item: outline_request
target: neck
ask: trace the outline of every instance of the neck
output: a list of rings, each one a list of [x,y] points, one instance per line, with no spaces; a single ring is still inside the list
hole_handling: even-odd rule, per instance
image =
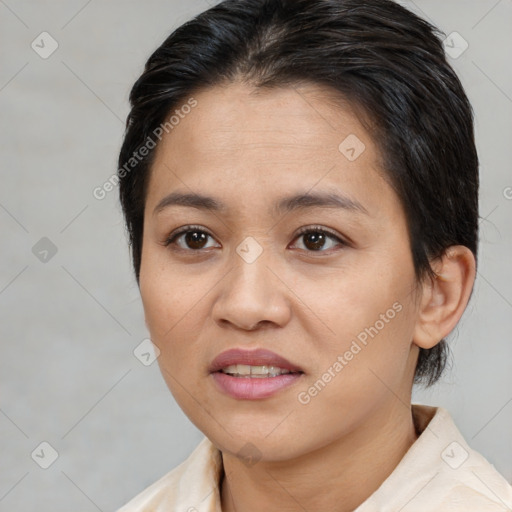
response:
[[[381,408],[370,416],[353,432],[317,450],[287,461],[260,461],[249,468],[237,457],[223,453],[224,476],[221,485],[222,512],[273,510],[278,506],[282,512],[302,512],[306,510],[330,510],[338,512],[351,512],[366,500],[384,481],[392,472],[417,438],[410,406],[393,397],[391,406]]]

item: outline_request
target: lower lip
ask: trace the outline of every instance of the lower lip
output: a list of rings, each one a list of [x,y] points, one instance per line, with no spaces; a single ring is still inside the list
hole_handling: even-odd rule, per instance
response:
[[[295,373],[285,374],[274,377],[257,378],[243,377],[235,377],[222,372],[211,373],[215,381],[222,391],[237,399],[244,399],[253,400],[266,398],[271,396],[283,389],[292,385],[298,381],[303,374],[301,373]]]

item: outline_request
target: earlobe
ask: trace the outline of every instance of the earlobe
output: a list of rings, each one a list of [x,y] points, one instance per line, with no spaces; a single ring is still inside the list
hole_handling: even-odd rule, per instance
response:
[[[476,265],[474,256],[470,249],[464,246],[458,245],[449,247],[442,257],[436,260],[432,265],[437,277],[433,279],[428,279],[423,285],[417,319],[413,337],[413,343],[422,348],[429,349],[433,347],[453,330],[463,313],[469,300],[476,275]]]

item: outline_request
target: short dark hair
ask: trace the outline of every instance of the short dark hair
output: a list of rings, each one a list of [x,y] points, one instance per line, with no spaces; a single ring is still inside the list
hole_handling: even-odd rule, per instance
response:
[[[128,116],[124,141],[120,150],[118,172],[121,203],[128,231],[136,279],[139,283],[142,246],[145,197],[155,148],[132,169],[126,165],[141,146],[147,143],[172,110],[187,100],[194,92],[240,80],[259,88],[283,87],[303,83],[317,84],[329,88],[361,110],[370,121],[374,138],[382,157],[384,174],[399,197],[406,216],[417,283],[425,277],[436,277],[429,261],[443,255],[450,245],[465,245],[477,259],[478,237],[478,158],[474,141],[473,112],[460,81],[445,57],[440,31],[402,6],[390,0],[225,0],[176,29],[150,57],[130,93],[131,110]],[[414,381],[429,386],[438,380],[446,366],[449,350],[444,339],[430,350],[420,348]]]

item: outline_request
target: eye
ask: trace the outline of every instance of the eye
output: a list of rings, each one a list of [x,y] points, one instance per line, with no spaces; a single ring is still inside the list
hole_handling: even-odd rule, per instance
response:
[[[308,227],[300,230],[296,239],[304,239],[302,244],[307,252],[326,252],[337,245],[342,246],[347,246],[347,243],[343,241],[340,237],[320,227]]]
[[[349,245],[338,236],[323,228],[314,226],[304,228],[300,230],[295,239],[303,239],[302,247],[298,247],[309,252],[327,252],[328,249],[338,246],[345,246]],[[184,250],[199,251],[210,248],[215,247],[215,245],[208,245],[208,239],[213,237],[206,231],[199,226],[186,226],[171,234],[165,241],[163,245],[167,246],[174,245],[179,249]]]
[[[207,243],[208,237],[213,238],[211,235],[199,226],[186,226],[176,232],[171,234],[166,240],[164,244],[165,246],[176,245],[178,249],[198,251],[212,247],[205,244]]]

